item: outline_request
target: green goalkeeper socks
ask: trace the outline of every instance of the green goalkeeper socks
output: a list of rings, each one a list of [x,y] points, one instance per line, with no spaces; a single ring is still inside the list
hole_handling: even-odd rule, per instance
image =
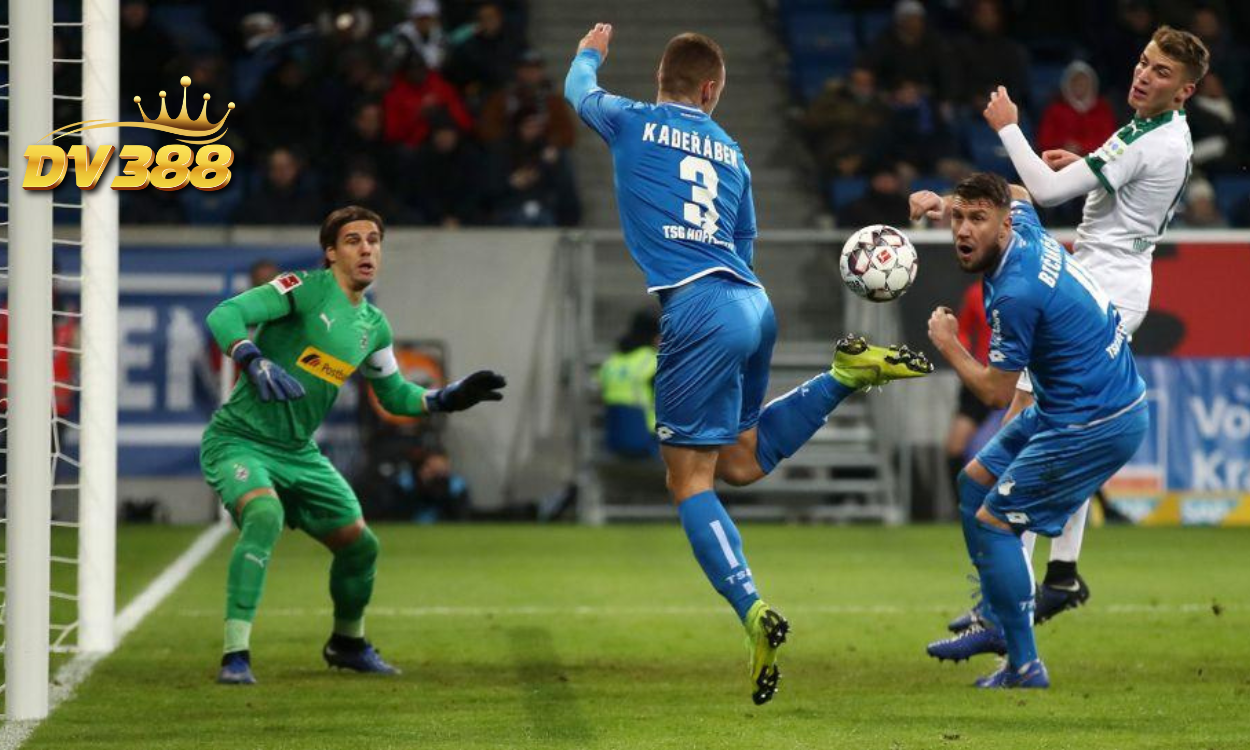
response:
[[[249,650],[250,636],[252,623],[244,620],[228,619],[225,622],[225,629],[223,653],[227,654],[236,652]]]
[[[367,526],[359,538],[345,547],[335,551],[330,573],[330,592],[334,603],[335,633],[350,637],[363,637],[363,621],[364,611],[371,598],[375,576],[376,562],[381,547],[377,538]]]
[[[277,497],[263,495],[254,498],[244,507],[241,520],[241,532],[232,553],[228,569],[226,615],[226,652],[246,650],[251,624],[262,595],[270,556],[281,532],[283,521],[283,509]]]

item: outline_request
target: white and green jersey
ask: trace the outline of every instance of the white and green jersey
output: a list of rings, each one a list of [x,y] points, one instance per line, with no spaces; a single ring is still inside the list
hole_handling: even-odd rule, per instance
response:
[[[1154,248],[1160,240],[1181,198],[1191,170],[1192,141],[1184,110],[1172,110],[1149,119],[1135,118],[1084,159],[1101,184],[1087,195],[1082,220],[1077,231],[1074,255],[1105,290],[1117,307],[1139,321],[1148,308],[1152,284],[1151,263]]]

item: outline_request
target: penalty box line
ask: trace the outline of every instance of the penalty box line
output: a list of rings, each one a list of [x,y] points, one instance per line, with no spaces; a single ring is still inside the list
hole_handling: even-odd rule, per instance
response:
[[[221,540],[232,529],[229,520],[222,520],[202,532],[189,547],[154,579],[114,618],[115,648],[185,580],[213,551]],[[72,699],[77,689],[90,675],[98,663],[112,652],[80,652],[56,671],[49,697],[49,716],[62,704]],[[0,728],[0,750],[17,750],[34,732],[43,720],[7,721]]]

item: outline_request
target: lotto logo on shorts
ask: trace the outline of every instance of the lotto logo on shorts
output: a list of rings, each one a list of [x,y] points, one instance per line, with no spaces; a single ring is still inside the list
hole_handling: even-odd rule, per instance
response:
[[[140,96],[133,97],[143,121],[105,123],[97,121],[79,122],[53,131],[41,138],[54,140],[99,128],[141,128],[174,134],[181,143],[167,145],[156,151],[146,145],[130,144],[119,147],[109,144],[99,145],[93,155],[83,144],[72,145],[67,153],[61,146],[37,143],[28,147],[24,153],[27,164],[22,186],[26,190],[44,191],[56,189],[67,176],[69,162],[74,161],[76,186],[83,190],[94,190],[116,152],[125,163],[109,187],[114,190],[139,190],[151,186],[163,191],[177,191],[189,184],[200,191],[218,191],[230,184],[234,153],[229,146],[214,144],[225,135],[224,123],[235,105],[230,101],[225,116],[215,123],[208,120],[209,93],[203,95],[204,103],[199,118],[193,119],[187,112],[186,90],[192,82],[189,76],[183,76],[180,81],[183,91],[182,109],[178,117],[171,117],[166,110],[165,91],[160,92],[160,114],[150,119],[143,110]]]
[[[249,470],[243,464],[236,463],[233,468],[234,472],[234,476],[237,481],[242,482],[246,481],[249,478],[250,474]]]
[[[665,426],[659,426],[656,432],[660,440],[667,440],[673,437],[675,433],[673,430]]]
[[[354,371],[355,367],[312,346],[308,346],[299,356],[297,360],[297,367],[323,380],[336,386],[341,386]]]

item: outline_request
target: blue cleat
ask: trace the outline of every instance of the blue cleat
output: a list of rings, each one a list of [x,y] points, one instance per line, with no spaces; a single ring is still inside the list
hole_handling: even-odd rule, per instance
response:
[[[222,658],[220,671],[216,681],[218,684],[229,685],[255,685],[256,681],[250,667],[250,652],[246,650],[224,654]]]
[[[981,613],[982,602],[978,602],[973,607],[950,621],[947,626],[948,630],[953,633],[957,634],[961,633],[978,624],[983,624]]]
[[[1023,688],[1037,688],[1042,689],[1051,687],[1047,671],[1041,659],[1036,659],[1017,669],[1012,669],[1009,664],[1004,662],[1000,669],[992,674],[977,680],[973,686],[980,688],[1000,688],[1004,689]]]
[[[974,574],[968,574],[967,579],[971,587],[970,598],[977,600],[972,608],[950,621],[947,626],[949,631],[956,634],[961,633],[975,624],[983,622],[982,616],[983,602],[979,576]]]
[[[1078,573],[1070,584],[1043,584],[1038,587],[1036,594],[1035,624],[1041,624],[1068,609],[1072,609],[1082,605],[1090,598],[1090,589]]]
[[[986,622],[978,622],[955,636],[930,643],[926,650],[929,655],[942,661],[946,660],[961,661],[983,653],[1006,654],[1007,646],[1004,635],[1000,629]]]
[[[325,645],[322,656],[329,667],[349,670],[360,673],[399,675],[401,671],[384,661],[377,650],[365,640],[359,639],[360,646],[355,648],[346,648],[336,644],[333,638]]]

